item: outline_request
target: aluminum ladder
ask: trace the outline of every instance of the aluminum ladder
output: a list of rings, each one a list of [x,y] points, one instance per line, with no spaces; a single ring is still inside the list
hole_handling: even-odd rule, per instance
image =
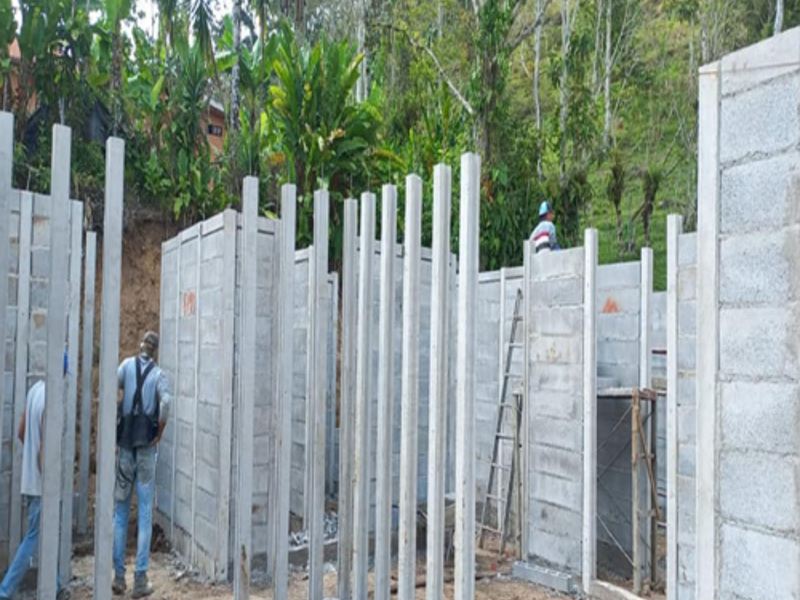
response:
[[[497,414],[497,422],[485,500],[483,506],[479,532],[479,547],[483,548],[487,531],[500,536],[500,554],[504,553],[507,540],[514,489],[517,487],[517,493],[521,494],[520,460],[523,395],[519,389],[510,394],[511,380],[520,380],[511,371],[515,349],[522,349],[520,324],[522,320],[523,300],[522,289],[517,289],[509,340],[507,347]],[[500,460],[500,452],[503,444],[510,442],[512,451],[510,465],[503,465]],[[498,529],[486,524],[492,504],[498,512]],[[504,431],[505,416],[509,410],[514,418],[513,433],[509,434]],[[509,473],[506,489],[502,490],[498,475],[502,470]],[[509,401],[509,395],[514,397]]]

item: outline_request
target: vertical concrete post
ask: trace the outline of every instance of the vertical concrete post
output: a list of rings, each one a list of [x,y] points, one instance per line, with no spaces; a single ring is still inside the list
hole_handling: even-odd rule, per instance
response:
[[[92,389],[94,334],[95,292],[96,268],[96,233],[87,231],[86,238],[86,248],[84,266],[84,296],[82,338],[81,379],[81,431],[79,461],[79,492],[78,533],[82,535],[86,533],[88,526],[88,507],[90,458],[91,446],[92,404],[93,404]]]
[[[12,190],[13,162],[14,119],[12,113],[0,112],[0,216],[0,238],[3,242],[0,246],[0,297],[0,309],[2,310],[0,322],[0,339],[5,345],[6,333],[6,313],[8,281],[9,242],[10,201]],[[3,368],[3,380],[0,386],[0,432],[4,431],[5,395],[5,377]],[[0,464],[4,464],[2,455],[3,451],[2,444],[0,444]],[[13,520],[10,526],[14,527]]]
[[[499,287],[499,299],[498,338],[498,359],[497,363],[498,369],[498,401],[502,401],[503,387],[502,383],[504,379],[506,370],[505,351],[507,351],[505,340],[505,327],[507,322],[506,313],[506,280],[507,276],[505,266],[500,269]],[[504,473],[502,469],[497,469],[495,474],[496,488],[498,491],[504,489]],[[505,444],[500,444],[498,448],[498,463],[502,465],[506,464],[506,460],[505,455],[507,451]],[[502,523],[503,515],[503,506],[500,502],[496,502],[496,514],[497,524]],[[488,479],[486,493],[488,494]],[[523,334],[522,339],[525,339]]]
[[[239,354],[240,370],[238,425],[238,472],[234,556],[234,600],[247,600],[250,594],[253,488],[253,465],[255,377],[257,281],[258,191],[258,179],[254,177],[245,177],[243,186],[241,294],[241,345]]]
[[[74,480],[74,468],[76,444],[77,392],[79,367],[81,282],[83,227],[83,203],[70,202],[71,220],[70,225],[69,282],[68,342],[69,371],[66,383],[67,389],[66,421],[64,431],[61,518],[61,531],[59,572],[63,581],[68,582],[71,577],[71,559],[73,520]]]
[[[288,483],[291,479],[293,361],[294,336],[293,328],[295,244],[296,220],[296,186],[286,184],[281,189],[280,281],[279,292],[279,338],[278,403],[279,421],[278,472],[277,476],[278,486],[277,518],[276,530],[277,542],[274,575],[274,594],[276,598],[286,598],[288,594],[289,556],[289,522],[291,487]]]
[[[443,596],[446,454],[447,442],[448,382],[448,321],[449,317],[450,267],[451,167],[439,163],[434,169],[434,197],[432,271],[431,328],[429,420],[428,513],[427,536],[427,571],[426,600],[440,600]]]
[[[651,388],[651,354],[652,350],[651,339],[653,280],[653,250],[649,248],[641,248],[641,278],[640,291],[641,295],[640,310],[640,333],[639,388]]]
[[[455,534],[455,598],[470,600],[475,597],[475,495],[475,359],[477,339],[476,319],[479,258],[480,159],[477,154],[467,153],[461,157],[461,190],[460,209],[457,365],[456,446],[456,511]]]
[[[355,533],[354,546],[354,567],[353,590],[355,600],[366,600],[368,592],[369,531],[370,525],[370,446],[371,422],[370,417],[372,365],[373,273],[373,248],[375,236],[375,194],[363,193],[361,200],[359,291],[358,300],[358,331],[356,385],[355,480],[354,517],[353,528]]]
[[[314,287],[315,318],[310,323],[313,333],[313,344],[310,349],[313,359],[314,384],[312,401],[314,408],[314,417],[313,421],[314,441],[313,447],[308,449],[312,458],[312,471],[313,481],[309,517],[309,563],[310,567],[309,600],[323,600],[324,558],[325,469],[325,452],[327,377],[327,329],[326,324],[329,319],[325,310],[328,292],[329,198],[328,190],[318,190],[314,196],[314,271],[311,281]]]
[[[392,185],[384,185],[382,189],[380,292],[377,425],[376,514],[374,600],[388,600],[390,593],[391,563],[392,483],[393,476],[392,461],[392,438],[394,394],[394,346],[395,280],[394,273],[397,214],[397,188]]]
[[[403,304],[401,419],[400,484],[400,505],[398,575],[398,600],[414,600],[416,589],[416,525],[417,503],[418,453],[419,370],[420,302],[422,180],[416,175],[409,175],[406,181],[405,234],[404,249]]]
[[[678,600],[678,523],[677,500],[678,474],[678,439],[677,422],[678,386],[678,337],[679,333],[678,296],[679,240],[682,229],[682,218],[677,215],[669,215],[667,222],[667,320],[666,325],[667,347],[667,469],[667,569],[666,583],[667,600]]]
[[[719,362],[719,323],[718,319],[719,285],[719,204],[720,182],[719,150],[720,126],[720,81],[719,62],[700,69],[699,81],[699,114],[698,195],[700,208],[698,216],[697,311],[697,411],[696,415],[697,431],[697,490],[696,598],[717,598],[717,539],[716,516],[717,505],[716,440],[717,370]]]
[[[191,433],[192,437],[192,458],[190,531],[191,541],[190,564],[194,564],[198,545],[196,533],[197,516],[196,512],[197,506],[198,476],[198,457],[197,442],[199,426],[198,418],[200,399],[199,383],[200,379],[200,356],[201,338],[200,321],[201,307],[203,300],[202,288],[200,284],[202,275],[202,252],[204,224],[200,223],[197,228],[197,237],[195,253],[195,280],[197,288],[197,294],[196,299],[197,305],[194,312],[194,365],[192,370],[193,380],[193,395],[191,399],[191,407],[193,412]]]
[[[310,513],[312,501],[313,479],[314,415],[314,408],[315,362],[315,356],[312,350],[314,343],[314,330],[313,325],[316,321],[316,311],[314,278],[316,273],[315,264],[315,246],[311,244],[308,248],[307,275],[307,314],[306,345],[307,349],[306,358],[306,380],[305,431],[305,454],[303,500],[303,525],[306,532],[310,527]]]
[[[120,305],[122,244],[122,224],[124,189],[124,167],[125,145],[123,140],[111,137],[106,144],[106,167],[103,252],[103,286],[101,316],[101,340],[99,373],[98,418],[95,535],[94,600],[110,600],[111,594],[113,523],[113,495],[115,480],[116,420],[117,414]]]
[[[180,430],[179,424],[181,402],[180,397],[181,384],[180,371],[180,331],[182,308],[181,300],[183,291],[181,279],[182,261],[182,250],[185,230],[179,236],[176,253],[176,295],[174,345],[175,358],[174,383],[175,388],[174,395],[174,403],[171,418],[174,430],[172,444],[171,477],[170,526],[170,539],[175,539],[175,518],[177,502],[175,490],[176,490],[177,466],[178,455],[177,450],[180,443]],[[162,276],[164,266],[162,262]]]
[[[56,593],[56,583],[60,542],[59,532],[62,465],[62,432],[64,421],[64,398],[63,355],[65,350],[67,281],[68,272],[69,222],[69,213],[71,129],[56,124],[53,129],[51,172],[50,270],[49,281],[47,332],[46,403],[44,420],[45,424],[42,457],[42,499],[40,523],[40,533],[38,595],[39,600],[52,600]]]
[[[15,371],[14,407],[12,427],[12,433],[16,431],[25,410],[27,396],[30,306],[31,252],[34,196],[29,192],[21,192],[20,198],[19,263],[18,273],[17,324]],[[9,556],[15,555],[22,538],[23,529],[21,484],[23,445],[14,438],[12,461],[12,489],[10,517]]]
[[[583,415],[584,423],[583,464],[584,470],[583,489],[582,581],[584,593],[589,594],[589,589],[596,576],[596,570],[597,474],[597,353],[596,302],[598,252],[598,233],[596,229],[586,229],[585,234],[584,303],[583,326]]]
[[[523,357],[523,378],[524,400],[528,405],[532,405],[531,391],[531,336],[532,332],[531,305],[530,299],[532,286],[531,277],[531,242],[527,239],[523,244],[523,326],[524,330]],[[529,513],[530,491],[529,459],[530,453],[530,415],[524,415],[522,427],[522,448],[520,464],[520,472],[525,475],[522,478],[522,505],[520,509],[519,521],[521,530],[520,538],[521,552],[521,557],[524,561],[529,556],[530,542]]]
[[[338,596],[340,600],[351,600],[351,584],[353,549],[353,458],[355,450],[354,430],[355,426],[355,396],[357,311],[358,307],[357,288],[358,284],[357,265],[358,205],[355,199],[346,199],[344,209],[343,258],[341,369],[340,418],[339,481],[339,536],[338,559]]]

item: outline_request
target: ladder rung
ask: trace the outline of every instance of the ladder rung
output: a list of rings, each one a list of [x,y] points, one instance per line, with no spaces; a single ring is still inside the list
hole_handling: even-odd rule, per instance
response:
[[[504,503],[506,502],[505,498],[502,497],[497,495],[491,494],[487,494],[487,499],[491,499],[500,502]]]
[[[499,439],[513,441],[516,437],[512,435],[499,433],[495,436]]]
[[[487,525],[483,525],[480,527],[484,530],[500,535],[502,534],[502,531],[494,528]]]
[[[507,318],[507,320],[514,321],[522,321],[522,315],[513,314],[510,318]]]
[[[524,345],[520,342],[512,342],[507,345],[511,348],[522,348],[523,346]]]
[[[498,463],[491,463],[494,468],[506,471],[511,471],[511,469],[509,466]]]

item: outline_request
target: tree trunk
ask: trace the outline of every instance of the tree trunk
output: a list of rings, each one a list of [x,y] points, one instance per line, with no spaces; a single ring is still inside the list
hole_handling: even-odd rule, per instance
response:
[[[618,257],[621,258],[624,253],[623,228],[623,217],[621,207],[620,205],[616,205],[615,210],[617,222],[617,235]]]
[[[123,60],[121,26],[121,22],[117,19],[112,37],[112,61],[111,84],[112,110],[112,136],[118,136],[120,130],[122,117],[122,98]]]
[[[304,40],[306,31],[305,10],[305,0],[295,0],[295,27],[298,40]]]
[[[596,0],[595,42],[592,69],[592,97],[596,100],[599,93],[599,58],[602,34],[602,29],[601,27],[603,15],[603,0]],[[610,5],[611,0],[609,0]]]
[[[239,87],[240,71],[240,58],[242,9],[241,0],[235,0],[233,7],[233,50],[236,58],[231,71],[231,88],[229,126],[230,131],[239,131],[240,125],[240,91]]]
[[[537,130],[541,139],[542,125],[541,102],[540,79],[541,44],[542,32],[542,25],[541,22],[537,25],[535,32],[535,38],[534,51],[535,55],[533,80]],[[539,150],[537,160],[537,171],[540,179],[543,175],[541,143],[539,143]],[[542,14],[542,0],[537,0],[537,16]]]
[[[359,66],[359,78],[356,87],[356,100],[360,103],[365,102],[368,96],[368,58],[366,48],[366,0],[358,0],[358,4],[357,8],[358,12],[357,16],[358,20],[357,28],[358,46],[359,53],[363,55],[363,59]]]
[[[21,58],[19,74],[19,84],[17,93],[15,119],[16,133],[16,140],[22,141],[25,128],[27,124],[30,84],[32,63],[25,55],[24,51],[21,49]]]
[[[784,0],[776,0],[776,10],[774,26],[774,35],[777,35],[781,33],[783,29],[784,11]]]
[[[603,144],[605,148],[609,147],[611,140],[611,123],[612,119],[611,100],[611,80],[613,67],[612,62],[612,0],[608,0],[606,10],[606,23],[605,58],[604,89],[605,116],[604,127]]]
[[[562,14],[562,70],[560,82],[560,119],[561,141],[560,168],[560,174],[563,182],[566,177],[566,169],[568,138],[567,126],[568,118],[568,104],[569,100],[568,85],[568,81],[569,71],[568,66],[569,46],[571,33],[570,28],[570,17],[569,4],[570,0],[562,0],[561,12]]]

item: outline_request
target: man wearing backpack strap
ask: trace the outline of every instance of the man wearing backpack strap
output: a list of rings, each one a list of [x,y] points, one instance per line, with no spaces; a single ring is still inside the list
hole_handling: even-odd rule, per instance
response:
[[[119,387],[123,392],[122,401],[118,406],[117,434],[118,460],[116,473],[113,558],[115,574],[112,591],[119,596],[126,592],[125,567],[125,551],[127,543],[127,529],[134,484],[136,488],[138,503],[138,540],[134,584],[131,596],[134,600],[151,595],[154,591],[147,579],[152,528],[152,514],[155,486],[156,448],[167,423],[171,398],[167,378],[156,363],[159,339],[156,333],[148,332],[143,336],[140,355],[125,359],[118,368]]]

